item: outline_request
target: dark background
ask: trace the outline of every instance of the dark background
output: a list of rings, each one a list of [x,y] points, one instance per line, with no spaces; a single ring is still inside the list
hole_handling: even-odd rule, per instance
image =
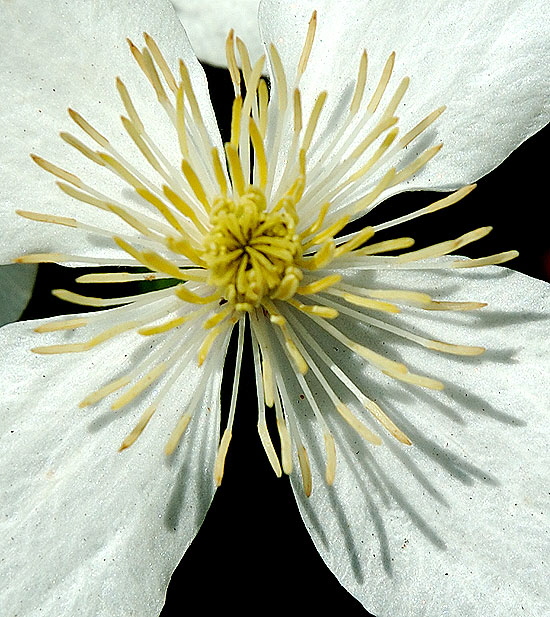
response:
[[[367,613],[339,584],[319,557],[301,521],[287,478],[276,479],[267,461],[256,432],[256,402],[250,393],[241,394],[224,479],[200,532],[173,576],[162,617],[177,615],[213,615],[231,613],[246,615],[273,613],[289,616],[337,611],[337,615],[366,617]],[[398,235],[412,235],[417,241],[417,247],[456,237],[479,226],[493,225],[495,229],[489,237],[461,252],[473,258],[510,249],[520,250],[520,257],[509,266],[535,277],[550,280],[550,246],[545,212],[548,208],[548,199],[541,185],[548,170],[541,154],[550,132],[548,128],[524,144],[496,170],[481,180],[476,190],[461,203],[412,223],[410,229],[399,228]],[[40,267],[35,294],[23,317],[28,319],[73,312],[75,307],[55,299],[48,293],[52,288],[61,287],[79,291],[73,280],[82,272],[57,266],[45,265]],[[218,118],[227,139],[232,88],[226,71],[206,66]],[[379,209],[383,218],[391,208],[391,218],[438,200],[442,195],[422,192],[396,196]],[[244,371],[253,370],[245,364]]]

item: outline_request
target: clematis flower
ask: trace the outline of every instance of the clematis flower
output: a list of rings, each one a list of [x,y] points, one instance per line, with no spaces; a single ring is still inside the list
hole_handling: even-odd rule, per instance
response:
[[[11,147],[2,149],[2,256],[5,262],[98,266],[99,272],[78,277],[83,287],[124,282],[131,290],[123,296],[55,290],[57,298],[103,310],[5,326],[2,335],[1,605],[8,615],[159,615],[170,575],[197,532],[222,478],[232,437],[245,341],[252,347],[259,439],[276,476],[289,475],[302,517],[321,556],[345,588],[376,616],[545,614],[549,606],[545,564],[547,539],[548,285],[499,266],[516,255],[513,249],[473,260],[449,255],[488,234],[491,228],[442,231],[433,244],[412,248],[413,239],[392,234],[404,222],[424,220],[468,197],[475,182],[548,121],[548,6],[542,2],[396,3],[346,3],[265,1],[259,11],[266,56],[252,61],[244,43],[231,31],[225,47],[235,92],[229,143],[222,145],[202,70],[171,6],[167,2],[14,0],[0,4],[5,32],[0,59],[4,94],[1,130]],[[412,188],[451,191],[433,204],[376,222],[374,210],[388,197]],[[225,356],[232,336],[236,346],[228,413],[222,422],[220,395]],[[168,286],[135,295],[130,284],[157,280]]]

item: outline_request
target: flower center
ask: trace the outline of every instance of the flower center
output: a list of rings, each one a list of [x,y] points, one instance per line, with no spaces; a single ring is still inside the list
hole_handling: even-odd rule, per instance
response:
[[[302,272],[294,263],[301,255],[301,243],[295,229],[295,220],[288,210],[293,211],[293,203],[289,208],[267,211],[265,194],[259,189],[251,185],[246,192],[235,199],[220,197],[215,200],[210,217],[211,229],[205,238],[203,259],[209,271],[209,283],[220,288],[223,297],[239,311],[250,311],[259,306],[264,298],[288,299],[294,295],[302,277]]]

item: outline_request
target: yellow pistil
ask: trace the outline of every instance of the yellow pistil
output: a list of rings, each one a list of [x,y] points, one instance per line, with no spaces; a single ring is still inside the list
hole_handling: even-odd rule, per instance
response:
[[[239,311],[251,311],[260,305],[263,299],[279,297],[283,287],[287,288],[290,279],[295,282],[296,290],[302,277],[301,271],[296,265],[296,260],[300,258],[302,249],[293,218],[287,210],[267,211],[265,194],[259,189],[251,185],[243,194],[234,199],[219,197],[214,202],[210,219],[212,228],[205,238],[202,257],[209,274],[208,282],[219,288],[223,298]]]

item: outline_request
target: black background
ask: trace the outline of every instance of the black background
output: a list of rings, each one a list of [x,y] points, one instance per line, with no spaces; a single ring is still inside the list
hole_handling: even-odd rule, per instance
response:
[[[287,478],[276,479],[267,461],[256,432],[256,402],[249,388],[241,388],[236,420],[223,483],[197,537],[174,574],[162,616],[231,613],[246,615],[273,613],[289,616],[337,611],[338,615],[366,617],[367,613],[338,583],[318,555],[301,521]],[[541,154],[550,131],[546,129],[521,146],[496,170],[481,180],[476,190],[461,203],[436,214],[418,220],[408,229],[399,229],[399,235],[413,235],[417,247],[456,237],[479,226],[493,225],[495,229],[489,237],[461,252],[473,258],[509,249],[518,249],[521,255],[510,266],[533,277],[549,279],[550,259],[547,222],[548,198],[542,184],[548,173],[547,164]],[[50,296],[49,289],[61,287],[79,291],[73,279],[82,272],[45,264],[40,269],[34,297],[24,315],[27,319],[74,312],[76,308]],[[218,119],[227,138],[232,88],[226,71],[206,66]],[[393,217],[430,203],[442,196],[423,192],[396,196],[379,209],[382,218]],[[252,374],[250,364],[244,364],[244,374]]]

